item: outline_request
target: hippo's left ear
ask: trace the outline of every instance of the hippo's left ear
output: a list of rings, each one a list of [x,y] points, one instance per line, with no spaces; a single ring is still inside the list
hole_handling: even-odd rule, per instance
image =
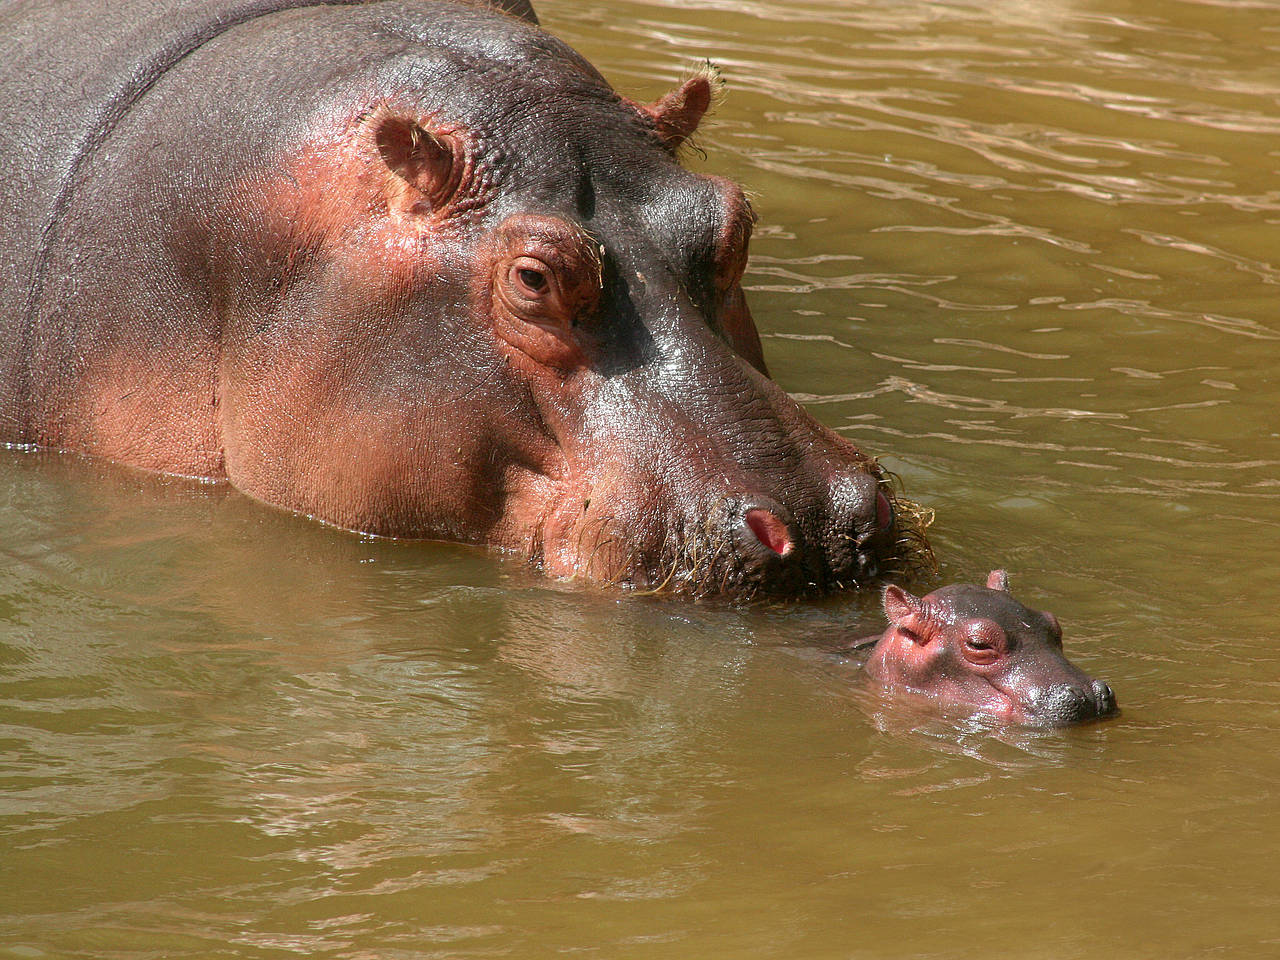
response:
[[[668,149],[674,153],[694,132],[711,104],[721,83],[718,72],[709,64],[708,69],[691,77],[680,86],[650,105],[639,107],[654,122],[659,136]]]
[[[387,190],[388,207],[394,212],[403,214],[427,213],[444,205],[456,192],[462,166],[451,138],[431,133],[412,118],[380,111],[366,121],[371,138],[389,174]]]
[[[990,572],[986,585],[988,589],[1009,593],[1009,583],[1007,573],[1002,569],[998,569]]]

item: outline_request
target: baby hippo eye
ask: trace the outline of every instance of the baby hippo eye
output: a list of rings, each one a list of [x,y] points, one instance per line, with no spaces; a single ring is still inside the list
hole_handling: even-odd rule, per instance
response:
[[[969,662],[980,665],[987,665],[995,662],[1008,651],[1008,640],[1004,631],[995,622],[980,620],[967,625],[961,645],[961,653]]]

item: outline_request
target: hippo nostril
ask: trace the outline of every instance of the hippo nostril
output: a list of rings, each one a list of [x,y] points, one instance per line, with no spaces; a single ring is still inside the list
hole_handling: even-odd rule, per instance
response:
[[[1116,698],[1112,689],[1108,684],[1102,681],[1094,681],[1092,687],[1095,697],[1099,716],[1106,716],[1115,712],[1117,708]]]
[[[785,557],[794,550],[794,542],[786,524],[770,511],[762,508],[748,510],[744,519],[747,526],[759,542],[780,556]]]
[[[876,508],[876,524],[878,532],[885,532],[893,526],[894,520],[894,512],[892,504],[888,497],[881,491],[877,491]]]

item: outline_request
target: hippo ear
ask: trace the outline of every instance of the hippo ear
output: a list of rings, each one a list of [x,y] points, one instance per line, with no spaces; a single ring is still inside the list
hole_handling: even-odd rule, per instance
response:
[[[886,616],[890,622],[896,625],[903,621],[914,618],[920,618],[924,612],[923,605],[920,599],[900,587],[890,584],[885,587],[882,596],[883,605]]]
[[[988,589],[1002,592],[1009,593],[1009,583],[1006,571],[1000,569],[990,571],[986,585]]]
[[[680,86],[650,105],[639,108],[655,123],[658,135],[669,150],[674,152],[692,135],[711,104],[721,82],[714,67],[708,64],[708,69],[691,77]]]
[[[387,187],[388,206],[393,212],[402,214],[427,213],[444,205],[457,189],[458,172],[461,164],[456,162],[452,143],[448,138],[431,133],[411,118],[387,113],[373,116],[369,121],[373,142],[390,175]]]
[[[488,0],[489,4],[495,7],[537,26],[540,22],[529,0]]]
[[[927,625],[927,612],[922,601],[905,590],[895,585],[887,585],[883,592],[883,602],[885,613],[892,627],[896,627],[904,631],[913,639],[922,644],[928,642],[924,635]]]

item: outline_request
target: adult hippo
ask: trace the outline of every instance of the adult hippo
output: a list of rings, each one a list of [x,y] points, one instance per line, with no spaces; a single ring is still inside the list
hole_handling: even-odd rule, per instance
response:
[[[969,710],[1013,723],[1054,727],[1116,714],[1116,699],[1108,684],[1092,679],[1063,656],[1061,627],[1054,615],[1027,608],[1012,597],[1004,570],[991,571],[985,587],[961,584],[946,586],[919,599],[897,586],[886,586],[882,600],[889,625],[883,636],[853,643],[852,649],[870,649],[864,671],[877,685],[931,698],[945,706]]]
[[[754,214],[736,184],[682,170],[675,158],[710,102],[713,80],[698,75],[648,107],[621,99],[586,60],[538,28],[529,5],[389,0],[176,0],[23,2],[0,2],[0,340],[0,441],[97,455],[150,470],[223,481],[262,501],[367,534],[483,543],[525,555],[552,574],[742,596],[815,593],[868,582],[900,552],[902,517],[874,460],[812,419],[770,379],[740,283]]]

